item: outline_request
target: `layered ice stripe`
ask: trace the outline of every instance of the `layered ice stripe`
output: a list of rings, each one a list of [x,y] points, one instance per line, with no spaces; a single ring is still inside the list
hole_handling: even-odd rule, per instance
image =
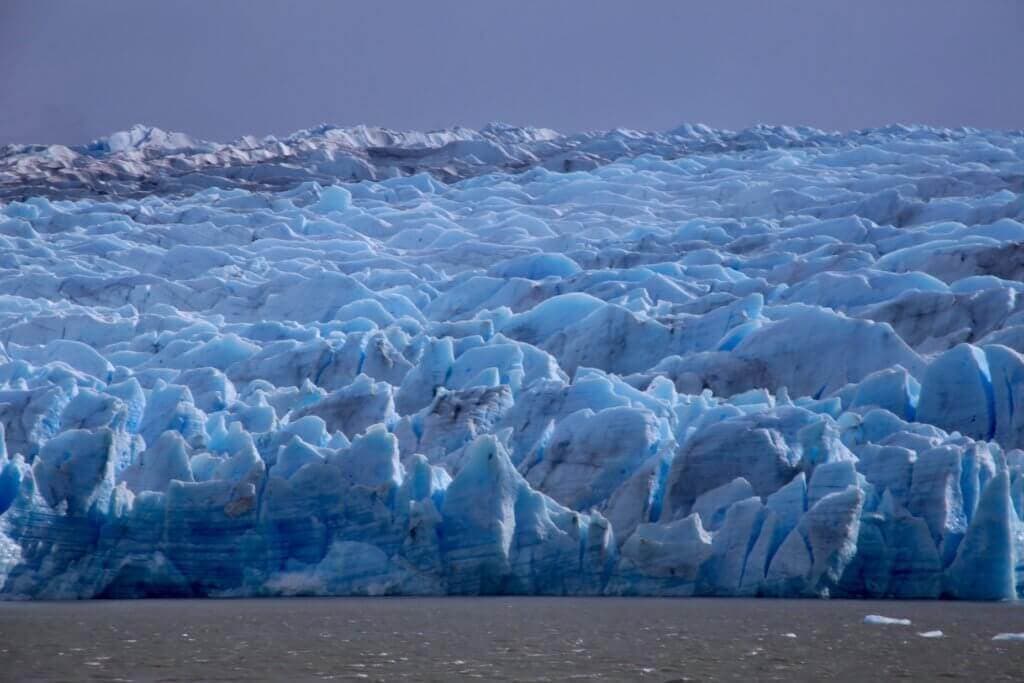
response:
[[[1024,134],[897,127],[846,134],[764,127],[733,134],[694,126],[658,134],[627,131],[578,135],[496,126],[421,134],[321,128],[284,139],[215,144],[141,127],[82,148],[8,146],[0,156],[0,510],[0,596],[10,598],[395,594],[729,595],[1008,599],[1024,595],[1024,449]]]

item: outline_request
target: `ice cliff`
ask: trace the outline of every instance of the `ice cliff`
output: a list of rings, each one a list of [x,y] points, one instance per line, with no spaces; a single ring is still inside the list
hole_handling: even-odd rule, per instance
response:
[[[82,147],[15,145],[0,150],[0,597],[25,598],[335,594],[493,594],[727,595],[1011,599],[1024,591],[1024,133],[895,127],[844,134],[765,126],[735,133],[688,125],[665,133],[618,131],[574,135],[502,125],[425,133],[323,127],[286,137],[212,143],[141,126]]]

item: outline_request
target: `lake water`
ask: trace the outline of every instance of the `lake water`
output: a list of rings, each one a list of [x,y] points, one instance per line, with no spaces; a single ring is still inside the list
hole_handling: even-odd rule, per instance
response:
[[[1024,606],[1018,604],[717,599],[516,598],[339,598],[305,599],[57,602],[53,603],[0,603],[0,678],[13,681],[40,680],[224,681],[229,680],[509,680],[542,681],[591,680],[633,681],[842,679],[853,680],[965,678],[975,680],[1020,680],[1024,674],[1024,641],[993,641],[998,632],[1024,632]],[[864,624],[868,613],[913,620],[910,626]],[[942,630],[942,638],[923,638],[919,632]]]

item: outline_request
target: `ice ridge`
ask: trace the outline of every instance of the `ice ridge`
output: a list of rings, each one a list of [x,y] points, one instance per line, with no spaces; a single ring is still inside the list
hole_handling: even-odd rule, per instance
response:
[[[323,126],[289,136],[216,143],[140,126],[81,147],[10,145],[0,151],[0,598],[406,594],[705,595],[1011,599],[1024,591],[1024,134],[898,126],[844,134],[767,125],[735,133],[691,125],[659,134],[630,131],[578,134],[496,125],[422,133]]]

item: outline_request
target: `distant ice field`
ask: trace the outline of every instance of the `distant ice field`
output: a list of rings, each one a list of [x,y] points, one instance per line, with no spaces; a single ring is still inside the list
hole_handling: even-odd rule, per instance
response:
[[[501,125],[427,133],[320,127],[285,138],[212,143],[141,126],[82,147],[6,146],[0,158],[0,598],[438,594],[704,595],[1004,599],[1024,595],[1024,176],[1024,133],[894,126],[845,134],[782,127],[730,132],[689,125],[662,134],[625,131],[571,135]]]

